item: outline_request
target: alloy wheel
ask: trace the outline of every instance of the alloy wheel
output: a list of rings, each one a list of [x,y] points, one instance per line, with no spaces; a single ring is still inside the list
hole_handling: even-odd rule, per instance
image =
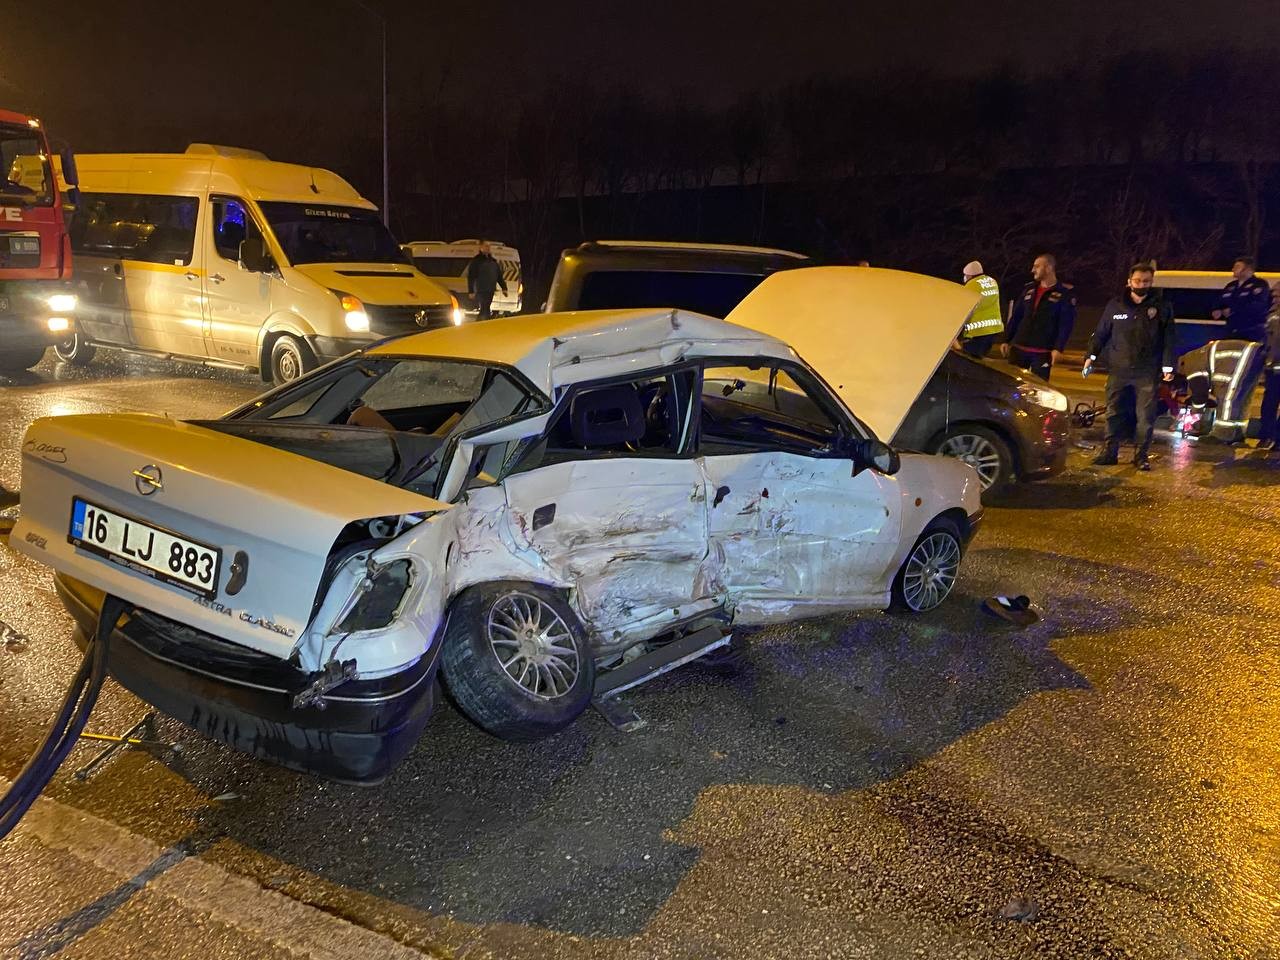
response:
[[[957,577],[961,556],[960,544],[952,534],[938,530],[918,542],[906,563],[902,584],[902,595],[908,607],[915,612],[927,611],[937,606],[949,595]]]
[[[487,636],[495,657],[510,679],[533,696],[546,700],[553,700],[568,694],[576,683],[579,673],[579,654],[574,636],[559,614],[539,598],[526,593],[510,593],[500,598],[490,609],[487,625]]]
[[[1000,477],[1002,469],[1001,455],[994,445],[985,437],[971,434],[962,434],[947,438],[938,449],[939,454],[961,460],[973,467],[978,474],[984,491],[990,488]]]

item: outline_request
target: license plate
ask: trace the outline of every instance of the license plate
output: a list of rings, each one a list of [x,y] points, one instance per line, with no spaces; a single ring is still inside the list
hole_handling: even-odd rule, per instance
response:
[[[11,256],[39,256],[40,250],[40,241],[38,236],[21,235],[8,237],[9,252]]]
[[[83,549],[142,574],[211,599],[216,596],[221,554],[220,550],[172,533],[148,523],[120,514],[79,498],[73,498],[69,542]]]

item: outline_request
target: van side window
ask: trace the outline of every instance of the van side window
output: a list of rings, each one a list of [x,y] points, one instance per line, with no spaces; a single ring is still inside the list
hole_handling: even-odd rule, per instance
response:
[[[73,251],[77,253],[156,263],[187,266],[192,262],[198,206],[198,198],[125,194],[85,193],[72,222],[71,237]]]
[[[261,234],[252,218],[241,201],[230,198],[211,198],[212,226],[214,245],[219,256],[232,263],[238,263],[241,241],[250,238],[260,238]]]

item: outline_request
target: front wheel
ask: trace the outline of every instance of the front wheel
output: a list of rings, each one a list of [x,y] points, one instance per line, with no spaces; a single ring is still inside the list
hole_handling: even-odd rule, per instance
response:
[[[979,477],[983,494],[998,495],[1012,484],[1015,474],[1013,456],[1007,443],[1000,435],[989,429],[978,425],[961,424],[950,428],[933,451],[940,455],[952,457],[973,466]]]
[[[84,335],[78,331],[72,331],[67,338],[54,345],[55,353],[60,360],[76,366],[86,366],[93,360],[96,353],[96,347],[85,339]]]
[[[891,608],[912,613],[921,613],[934,609],[944,601],[952,590],[958,575],[963,549],[958,529],[953,521],[941,518],[934,520],[920,535],[894,579],[891,590]]]
[[[272,345],[270,361],[272,380],[277,385],[282,385],[297,379],[317,366],[316,358],[308,346],[297,338],[290,335],[281,335]]]
[[[574,721],[590,704],[595,682],[595,667],[585,632],[571,608],[558,594],[540,585],[511,581],[480,585],[467,590],[456,599],[450,611],[441,654],[441,670],[447,690],[465,716],[488,733],[509,741],[532,741],[554,734]]]

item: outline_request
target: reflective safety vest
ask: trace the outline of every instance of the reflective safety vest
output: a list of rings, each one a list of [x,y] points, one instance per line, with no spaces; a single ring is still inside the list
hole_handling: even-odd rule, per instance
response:
[[[1002,333],[1005,329],[1001,313],[1000,293],[997,281],[991,277],[984,274],[974,277],[965,283],[965,288],[979,293],[982,297],[961,332],[961,340]]]

